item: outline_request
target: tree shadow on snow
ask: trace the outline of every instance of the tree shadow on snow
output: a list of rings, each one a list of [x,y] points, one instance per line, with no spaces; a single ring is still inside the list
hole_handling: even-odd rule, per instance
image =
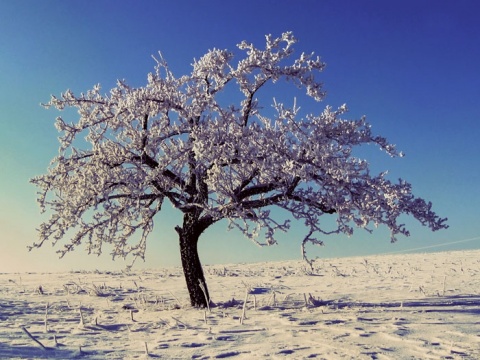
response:
[[[389,309],[402,308],[407,308],[411,310],[415,308],[420,308],[425,312],[447,312],[470,313],[476,315],[480,315],[480,295],[465,295],[440,296],[436,297],[430,297],[423,299],[416,299],[398,300],[391,302],[363,302],[335,300],[327,301],[320,301],[318,305],[321,306],[334,306],[339,309],[350,307],[371,308],[385,308]]]
[[[310,294],[291,294],[287,295],[279,293],[276,298],[272,296],[272,289],[266,288],[253,288],[249,293],[248,302],[252,302],[251,295],[256,295],[257,310],[279,310],[296,309],[304,307],[312,308],[325,307],[329,307],[337,309],[350,308],[357,308],[372,309],[379,308],[395,310],[402,309],[408,309],[413,312],[416,309],[426,312],[452,312],[476,315],[480,315],[480,295],[466,294],[460,295],[429,297],[422,299],[410,299],[390,301],[376,302],[355,301],[347,299],[324,300],[312,297]],[[234,307],[241,308],[245,300],[236,299],[232,299],[228,301],[216,303],[214,307],[226,308],[230,308]]]

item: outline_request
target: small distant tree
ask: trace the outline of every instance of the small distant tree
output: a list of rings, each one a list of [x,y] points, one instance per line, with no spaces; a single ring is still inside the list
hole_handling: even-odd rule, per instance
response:
[[[245,41],[237,46],[247,54],[234,65],[232,52],[214,49],[195,62],[191,74],[176,78],[160,55],[154,73],[149,74],[146,86],[134,89],[121,80],[108,94],[101,94],[99,85],[79,96],[68,90],[58,98],[54,96],[44,107],[62,110],[69,107],[78,109],[78,122],[68,122],[59,116],[56,121],[60,144],[59,155],[52,160],[48,173],[30,180],[40,189],[38,200],[42,211],[50,210],[51,218],[39,227],[39,240],[29,248],[39,247],[49,239],[55,244],[68,235],[68,239],[59,253],[61,258],[83,242],[89,253],[100,254],[104,244],[112,244],[112,256],[144,258],[148,236],[154,227],[154,219],[166,201],[183,214],[183,223],[175,227],[179,237],[181,259],[192,306],[205,307],[210,299],[197,250],[199,236],[214,223],[226,218],[230,228],[237,228],[249,238],[262,245],[276,244],[276,232],[289,230],[289,219],[277,219],[287,211],[293,218],[304,222],[306,235],[301,244],[304,258],[306,243],[322,244],[317,234],[343,233],[350,236],[356,226],[369,230],[369,225],[385,225],[391,230],[391,240],[395,242],[397,234],[410,235],[405,226],[396,222],[401,214],[409,214],[433,230],[446,228],[445,221],[431,210],[431,204],[412,195],[410,184],[402,180],[394,184],[382,174],[371,175],[367,162],[351,155],[355,146],[372,143],[393,157],[402,155],[385,138],[373,135],[365,119],[345,120],[346,105],[336,109],[327,107],[319,113],[301,116],[294,100],[291,108],[273,100],[273,107],[263,108],[260,95],[268,95],[282,80],[306,91],[307,95],[317,101],[324,99],[321,83],[313,76],[326,66],[312,54],[303,54],[289,62],[296,38],[289,32],[276,39],[266,35],[266,48],[260,49]],[[326,232],[319,219],[326,214],[336,215],[336,230]]]

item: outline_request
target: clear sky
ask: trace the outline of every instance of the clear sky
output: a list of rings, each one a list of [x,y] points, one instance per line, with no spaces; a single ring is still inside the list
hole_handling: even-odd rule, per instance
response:
[[[135,86],[142,86],[155,63],[151,57],[160,50],[176,76],[189,72],[192,59],[201,57],[210,48],[233,49],[242,39],[263,46],[265,34],[277,35],[291,30],[299,40],[296,51],[315,52],[328,64],[321,77],[328,96],[319,106],[348,104],[351,119],[366,115],[375,133],[385,136],[407,154],[405,158],[392,160],[379,151],[371,153],[369,159],[375,172],[388,169],[393,179],[401,177],[413,184],[414,194],[432,201],[439,216],[449,218],[450,229],[434,233],[407,219],[412,235],[392,245],[384,228],[372,234],[359,230],[351,238],[339,237],[325,238],[326,247],[311,251],[311,256],[332,257],[407,251],[411,249],[436,250],[480,248],[480,100],[480,3],[475,0],[411,0],[395,1],[373,0],[348,0],[136,1],[115,0],[105,1],[0,0],[0,271],[46,271],[80,269],[119,269],[125,265],[122,261],[112,262],[108,254],[97,257],[87,256],[81,247],[60,261],[49,244],[29,254],[26,247],[36,239],[36,228],[45,218],[39,214],[34,186],[28,183],[31,177],[44,173],[58,148],[57,133],[53,124],[58,112],[43,109],[39,104],[69,88],[78,93],[100,83],[106,93],[120,78]],[[226,222],[220,222],[203,234],[200,243],[200,255],[204,264],[300,258],[300,241],[306,233],[300,224],[293,226],[276,247],[258,248],[235,231],[226,232]],[[173,228],[181,220],[178,214],[167,212],[156,218],[156,229],[149,239],[146,262],[137,267],[155,267],[179,265],[179,257],[176,234]]]

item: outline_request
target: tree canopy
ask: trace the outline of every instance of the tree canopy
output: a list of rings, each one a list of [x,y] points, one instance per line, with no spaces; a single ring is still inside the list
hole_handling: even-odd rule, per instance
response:
[[[391,182],[384,173],[371,174],[367,161],[354,156],[352,150],[359,145],[374,144],[393,158],[402,155],[385,138],[373,134],[365,118],[351,120],[343,118],[348,108],[344,105],[336,109],[328,106],[314,114],[301,115],[295,99],[290,107],[269,98],[264,101],[262,90],[269,83],[274,90],[282,80],[302,90],[317,102],[325,97],[322,85],[315,77],[326,65],[313,54],[302,54],[292,60],[296,39],[289,31],[277,38],[266,36],[266,47],[262,49],[244,41],[237,46],[242,57],[235,64],[234,53],[224,50],[212,49],[194,63],[190,74],[176,78],[161,55],[157,57],[155,71],[149,74],[145,87],[134,88],[121,81],[107,94],[102,94],[99,84],[85,94],[76,95],[69,89],[43,106],[59,109],[74,108],[78,110],[78,121],[70,122],[58,116],[56,126],[61,135],[59,153],[52,161],[47,173],[31,180],[40,190],[38,200],[42,210],[51,212],[51,218],[39,226],[39,240],[32,247],[40,247],[47,239],[56,243],[71,234],[59,251],[61,257],[83,242],[89,253],[101,254],[103,244],[113,244],[112,257],[132,255],[144,259],[147,239],[153,228],[155,216],[161,212],[166,201],[184,215],[184,224],[176,228],[180,236],[188,223],[192,224],[197,238],[207,227],[225,218],[231,228],[237,228],[252,240],[267,244],[275,244],[277,231],[288,231],[290,219],[281,219],[273,208],[281,208],[305,224],[304,246],[307,242],[321,243],[319,236],[328,233],[352,234],[356,227],[370,230],[371,226],[385,225],[390,229],[392,242],[400,234],[409,236],[409,232],[399,220],[400,215],[408,214],[433,230],[446,228],[445,220],[433,213],[431,203],[413,195],[410,184],[403,180]],[[336,229],[327,231],[321,226],[324,214],[336,216]]]

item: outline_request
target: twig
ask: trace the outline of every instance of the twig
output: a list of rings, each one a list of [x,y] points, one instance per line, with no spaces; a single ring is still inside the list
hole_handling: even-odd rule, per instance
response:
[[[170,291],[168,292],[174,297],[178,304],[180,308],[182,307],[180,302],[178,298]]]
[[[309,297],[308,301],[315,307],[320,305],[321,303],[321,299],[317,300],[313,297],[311,293],[309,293]]]
[[[30,333],[26,328],[22,326],[21,329],[35,342],[45,350],[48,350],[48,348],[47,348],[38,340],[32,335]]]
[[[177,327],[179,323],[180,324],[184,326],[186,330],[187,328],[188,330],[189,326],[176,318],[172,316],[172,320],[173,318],[177,323]]]
[[[276,306],[276,293],[273,289],[272,298],[271,296],[272,301],[272,305],[275,306]]]

